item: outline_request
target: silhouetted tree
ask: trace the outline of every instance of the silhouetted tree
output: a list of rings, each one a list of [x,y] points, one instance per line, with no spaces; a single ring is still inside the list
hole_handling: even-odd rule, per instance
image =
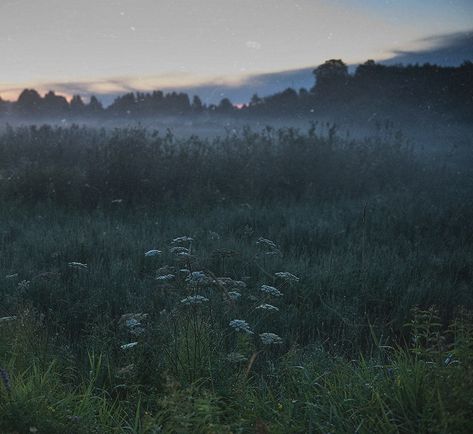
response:
[[[89,115],[98,115],[102,113],[104,111],[102,103],[94,96],[91,96],[89,103],[86,106],[86,113]]]
[[[229,99],[227,98],[223,98],[217,107],[217,112],[221,113],[222,114],[231,114],[234,110],[235,109],[233,105]]]
[[[192,111],[195,113],[201,113],[204,109],[203,103],[202,102],[200,98],[196,95],[193,97],[192,104]]]
[[[42,103],[42,98],[36,90],[32,89],[26,89],[21,92],[15,105],[15,109],[19,115],[30,116],[39,114],[41,109]]]
[[[71,100],[70,103],[71,114],[75,116],[81,116],[81,115],[85,114],[86,107],[80,95],[74,95]]]
[[[67,114],[69,110],[69,105],[67,101],[63,96],[57,95],[52,91],[50,91],[43,97],[42,108],[42,114],[48,116],[61,116]]]

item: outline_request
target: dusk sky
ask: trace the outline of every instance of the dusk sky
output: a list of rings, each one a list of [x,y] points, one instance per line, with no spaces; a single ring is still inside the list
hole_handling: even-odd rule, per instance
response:
[[[76,92],[101,94],[140,89],[167,88],[241,82],[249,75],[297,69],[316,65],[330,58],[341,58],[348,63],[362,62],[369,58],[380,60],[392,57],[395,52],[428,49],[435,41],[432,36],[470,31],[473,26],[473,0],[198,0],[2,0],[0,4],[0,97],[13,100],[24,87],[34,87],[43,92],[51,88],[65,94]]]

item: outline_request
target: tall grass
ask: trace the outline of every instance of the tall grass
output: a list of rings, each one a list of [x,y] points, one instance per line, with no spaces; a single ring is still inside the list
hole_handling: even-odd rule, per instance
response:
[[[472,307],[473,219],[471,174],[467,169],[421,161],[404,144],[373,141],[354,143],[336,137],[286,130],[230,136],[210,142],[194,138],[184,141],[138,129],[112,132],[83,129],[40,128],[10,129],[0,137],[2,207],[0,211],[0,365],[3,381],[0,385],[0,431],[5,432],[134,432],[138,433],[175,432],[314,432],[469,432],[470,426],[473,355]],[[249,332],[235,327],[234,320],[246,321]],[[298,277],[286,281],[284,272]]]

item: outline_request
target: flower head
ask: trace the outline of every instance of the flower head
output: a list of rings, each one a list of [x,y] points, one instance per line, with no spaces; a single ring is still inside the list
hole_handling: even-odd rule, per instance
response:
[[[186,236],[180,236],[182,237],[178,237],[172,240],[171,244],[178,245],[176,244],[191,243],[193,240],[193,238]]]
[[[267,332],[269,333],[263,333],[259,335],[261,340],[264,345],[282,344],[283,342],[282,338],[277,335],[278,334],[271,333]]]
[[[236,319],[229,322],[229,326],[232,327],[235,331],[239,331],[244,332],[248,334],[254,334],[249,325],[245,320]]]
[[[185,281],[191,285],[198,286],[202,286],[207,284],[210,283],[211,279],[202,271],[195,271],[191,273],[188,276]]]
[[[130,342],[132,343],[128,343],[120,346],[121,349],[125,350],[130,349],[136,346],[137,344],[138,346],[138,342]]]
[[[279,311],[279,308],[273,305],[267,303],[263,303],[259,305],[256,309],[260,309],[270,311]]]
[[[151,249],[153,250],[150,250],[145,253],[145,257],[149,257],[161,255],[159,254],[163,253],[161,251],[156,249]]]
[[[266,285],[262,285],[260,290],[270,295],[275,297],[279,297],[283,295],[278,289],[272,286]]]
[[[300,278],[288,272],[279,272],[275,273],[275,276],[289,283],[295,283],[299,282]]]
[[[209,301],[209,299],[203,296],[199,295],[195,295],[193,296],[189,296],[181,300],[180,302],[185,305],[192,305],[201,304]]]

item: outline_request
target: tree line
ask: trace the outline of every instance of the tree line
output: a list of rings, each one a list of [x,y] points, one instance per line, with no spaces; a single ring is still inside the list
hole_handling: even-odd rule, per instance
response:
[[[419,65],[399,65],[389,66],[377,63],[371,60],[359,65],[351,75],[347,66],[341,59],[331,59],[314,69],[314,86],[309,89],[302,88],[298,90],[290,88],[269,96],[261,97],[255,94],[247,104],[236,106],[227,98],[223,98],[219,104],[204,104],[199,97],[180,92],[165,93],[161,91],[128,93],[117,97],[110,106],[104,107],[97,97],[93,96],[85,103],[80,95],[74,95],[70,101],[50,90],[43,97],[34,89],[24,89],[15,102],[0,100],[0,116],[14,115],[24,118],[51,117],[66,118],[129,117],[133,118],[159,116],[193,115],[207,113],[211,113],[236,116],[245,114],[271,116],[324,114],[323,113],[350,111],[373,113],[391,110],[395,107],[402,109],[409,107],[413,110],[440,113],[452,113],[469,119],[473,118],[473,62],[467,61],[457,67],[444,67],[429,64]]]

